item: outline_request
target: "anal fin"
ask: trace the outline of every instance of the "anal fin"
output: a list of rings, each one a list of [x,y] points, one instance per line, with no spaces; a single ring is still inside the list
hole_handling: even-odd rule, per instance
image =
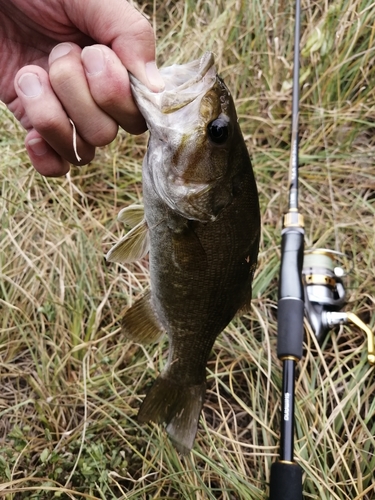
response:
[[[152,308],[150,300],[151,294],[148,292],[139,299],[126,311],[122,321],[122,325],[123,331],[127,339],[131,340],[137,343],[145,344],[155,342],[160,339],[164,332]]]

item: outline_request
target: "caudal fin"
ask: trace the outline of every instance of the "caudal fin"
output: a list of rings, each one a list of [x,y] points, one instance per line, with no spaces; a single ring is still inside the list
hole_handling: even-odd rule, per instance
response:
[[[203,405],[206,387],[205,381],[203,384],[194,386],[180,386],[166,376],[160,375],[151,388],[140,408],[137,419],[141,422],[147,422],[152,421],[160,424],[165,423],[167,432],[174,446],[181,454],[186,455],[192,448],[197,431],[200,413]]]

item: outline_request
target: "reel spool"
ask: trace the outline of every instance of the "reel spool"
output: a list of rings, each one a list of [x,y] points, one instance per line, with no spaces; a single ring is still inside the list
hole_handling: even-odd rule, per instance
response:
[[[305,314],[320,344],[330,329],[337,325],[350,322],[356,325],[367,334],[368,342],[368,362],[375,366],[375,354],[374,337],[372,332],[368,326],[364,323],[354,314],[350,312],[341,312],[342,307],[346,304],[346,295],[343,280],[342,278],[347,274],[342,266],[346,255],[339,252],[325,249],[316,249],[305,252],[302,273],[303,283],[305,295]]]

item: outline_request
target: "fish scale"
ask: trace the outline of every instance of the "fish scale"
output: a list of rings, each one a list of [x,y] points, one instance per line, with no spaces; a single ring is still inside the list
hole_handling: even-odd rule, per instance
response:
[[[260,217],[257,190],[251,163],[238,122],[233,100],[223,81],[217,76],[212,53],[207,53],[199,61],[160,70],[166,81],[165,95],[153,94],[137,80],[131,77],[133,95],[149,127],[150,135],[142,172],[143,184],[144,219],[108,253],[107,259],[128,262],[144,255],[146,246],[149,250],[150,290],[125,313],[122,324],[125,335],[134,342],[151,342],[160,337],[162,330],[168,334],[169,350],[167,363],[142,403],[138,416],[141,422],[153,421],[164,425],[176,449],[184,455],[193,447],[206,389],[206,365],[216,338],[238,311],[250,306],[252,281],[257,259],[260,230]],[[131,220],[130,209],[126,209],[125,219]],[[139,242],[142,237],[148,243]]]

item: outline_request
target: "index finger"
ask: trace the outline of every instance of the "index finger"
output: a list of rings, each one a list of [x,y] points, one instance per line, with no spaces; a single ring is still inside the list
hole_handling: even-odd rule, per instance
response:
[[[164,88],[164,83],[157,68],[155,61],[155,38],[153,30],[150,24],[142,14],[126,1],[122,0],[113,0],[105,2],[101,0],[92,0],[84,2],[77,0],[65,4],[66,13],[72,22],[82,31],[98,42],[110,46],[117,55],[127,70],[150,89],[155,92],[161,92]]]

